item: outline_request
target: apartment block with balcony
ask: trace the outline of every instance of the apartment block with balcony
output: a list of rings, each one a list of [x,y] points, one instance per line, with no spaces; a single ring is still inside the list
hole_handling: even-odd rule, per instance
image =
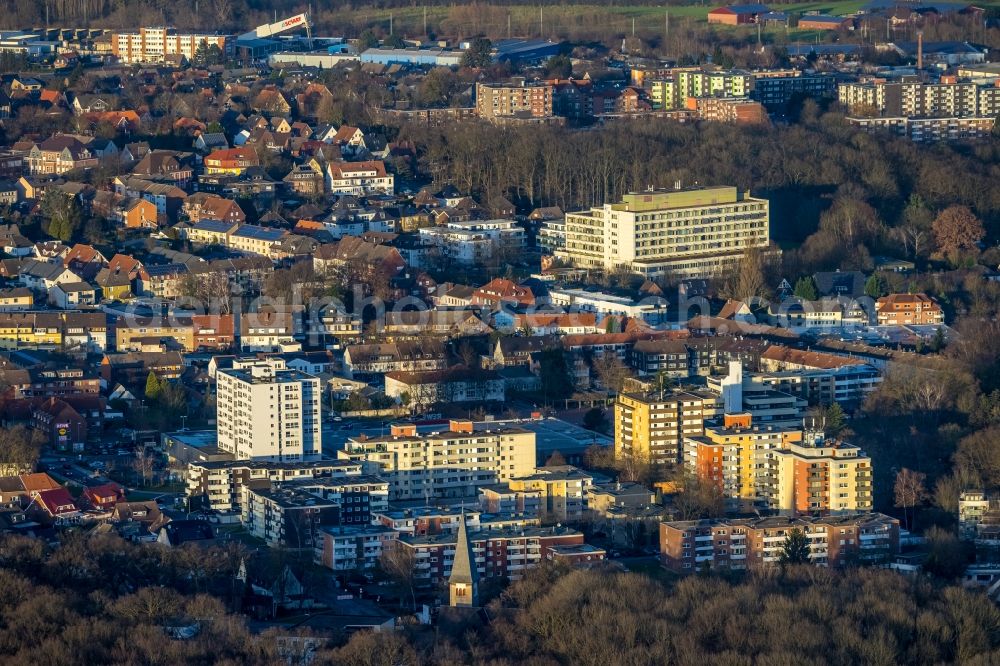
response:
[[[909,76],[900,81],[877,79],[838,85],[838,99],[850,112],[849,122],[869,131],[886,131],[908,137],[917,142],[983,137],[991,133],[1000,110],[1000,86],[959,79],[954,76],[942,76],[938,81],[925,82]]]
[[[899,552],[899,520],[877,513],[854,513],[836,516],[790,518],[781,516],[750,519],[731,519],[665,522],[660,524],[660,554],[666,568],[679,573],[691,573],[703,569],[754,570],[774,566],[779,563],[782,549],[790,533],[796,529],[804,533],[809,542],[809,562],[816,565],[835,567],[853,564],[880,564],[888,561]]]
[[[128,64],[162,62],[174,56],[182,56],[189,61],[193,60],[198,47],[204,42],[207,47],[217,46],[223,54],[231,52],[234,41],[232,36],[213,34],[183,33],[169,27],[145,27],[135,31],[111,33],[111,52],[120,62]]]
[[[888,295],[880,298],[876,301],[876,317],[879,325],[933,325],[942,324],[944,320],[943,310],[936,300],[924,293],[908,294],[897,293]]]
[[[769,111],[785,112],[796,98],[807,97],[819,99],[837,97],[836,77],[825,73],[807,73],[797,70],[766,70],[759,72],[754,72],[750,97],[759,102]]]
[[[308,478],[283,484],[283,488],[293,488],[302,490],[327,500],[335,502],[339,508],[338,525],[368,525],[372,523],[376,514],[388,510],[389,483],[376,475],[362,475],[333,478]]]
[[[377,567],[384,549],[398,539],[401,533],[383,525],[356,525],[352,526],[329,526],[321,528],[316,551],[316,562],[329,569],[340,572],[365,571],[372,570]]]
[[[786,441],[781,448],[764,452],[757,471],[756,481],[758,502],[762,507],[784,514],[840,513],[870,511],[873,506],[871,459],[858,447],[839,440],[827,439],[821,431],[805,430],[800,442]]]
[[[241,523],[249,534],[264,541],[269,547],[285,547],[293,549],[316,549],[321,539],[320,528],[340,523],[340,505],[332,500],[327,500],[305,490],[283,486],[257,489],[244,486],[241,504]]]
[[[193,508],[200,507],[214,511],[227,512],[240,510],[244,488],[266,489],[275,484],[300,481],[322,487],[336,486],[342,481],[347,487],[368,482],[362,472],[362,464],[343,460],[333,460],[282,462],[263,460],[212,460],[187,463],[186,494]],[[207,457],[217,458],[226,454],[215,447],[209,447],[203,450]],[[383,503],[376,499],[381,493],[373,488],[370,492],[370,506],[380,507]]]
[[[621,460],[633,460],[642,464],[675,464],[681,461],[683,443],[686,438],[700,436],[704,433],[704,421],[715,413],[718,395],[707,391],[675,391],[666,392],[632,393],[620,393],[615,404],[615,457]]]
[[[621,268],[651,278],[667,275],[690,277],[711,277],[735,265],[749,249],[769,249],[769,202],[729,186],[716,186],[628,193],[618,202],[580,212],[568,213],[565,218],[565,248],[556,250],[555,256],[575,266],[611,270]]]
[[[687,98],[723,97],[728,98],[744,98],[748,96],[751,88],[752,78],[749,73],[740,71],[708,71],[700,69],[683,68],[672,70],[668,77],[654,79],[646,83],[655,109],[670,110],[685,108]]]
[[[373,522],[390,528],[403,534],[420,535],[458,532],[463,515],[468,529],[473,530],[488,530],[517,529],[540,526],[537,514],[525,515],[521,512],[509,511],[490,511],[486,513],[457,506],[432,506],[410,507],[394,506],[372,517]]]
[[[528,476],[511,479],[506,486],[515,493],[523,493],[526,497],[537,491],[540,500],[538,514],[551,522],[557,521],[562,522],[580,520],[586,505],[587,493],[594,481],[592,474],[570,465],[539,467],[534,473]]]
[[[989,527],[994,533],[1000,517],[1000,501],[997,497],[982,491],[974,491],[968,490],[960,493],[958,503],[958,517],[959,533],[962,538],[968,540],[975,540],[979,535],[980,526]]]
[[[383,194],[390,195],[394,194],[394,175],[386,171],[385,164],[379,159],[359,162],[330,162],[327,166],[324,176],[326,189],[329,193],[343,195],[347,194],[360,196],[376,194]]]
[[[451,222],[443,226],[421,228],[418,231],[420,239],[435,247],[445,257],[461,265],[473,266],[486,263],[497,257],[515,257],[524,250],[527,244],[525,230],[513,220],[495,219],[463,222]]]
[[[606,558],[606,553],[600,549],[587,546],[582,533],[566,527],[537,527],[515,530],[490,530],[468,531],[479,580],[508,578],[514,581],[523,577],[526,571],[546,561],[562,558],[572,563],[598,562]],[[402,536],[392,546],[412,551],[415,562],[415,582],[418,587],[430,587],[447,580],[450,576],[457,543],[457,532],[431,535]]]
[[[507,482],[511,479],[534,473],[536,456],[535,433],[521,428],[500,428],[488,430],[474,430],[471,421],[452,421],[448,431],[418,434],[415,425],[392,425],[389,436],[349,439],[338,453],[338,458],[362,463],[366,473],[374,474],[390,482],[389,497],[392,501],[410,500],[427,500],[431,498],[474,498],[479,486]]]
[[[499,84],[477,83],[475,106],[477,115],[481,118],[492,120],[508,118],[527,118],[544,119],[553,117],[553,104],[554,86],[547,84],[533,84],[522,82],[510,84]]]
[[[704,436],[690,437],[684,440],[684,463],[691,473],[703,481],[713,485],[721,492],[733,510],[751,509],[758,498],[758,473],[769,451],[778,450],[790,442],[802,441],[802,430],[769,426],[753,426],[751,414],[725,415],[723,424],[705,427]]]
[[[299,371],[286,368],[283,359],[270,358],[266,360],[250,359],[236,359],[231,369],[219,370],[217,374],[217,405],[218,445],[221,450],[231,453],[238,459],[304,460],[319,456],[321,452],[320,403],[322,387],[318,378]]]

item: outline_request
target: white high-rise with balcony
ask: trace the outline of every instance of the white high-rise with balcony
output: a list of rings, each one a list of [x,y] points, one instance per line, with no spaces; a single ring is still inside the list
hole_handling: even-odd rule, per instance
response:
[[[231,369],[220,370],[217,374],[217,413],[218,447],[242,460],[265,459],[279,461],[296,461],[317,458],[321,453],[321,384],[318,378],[293,369],[288,369],[281,359],[236,359]]]

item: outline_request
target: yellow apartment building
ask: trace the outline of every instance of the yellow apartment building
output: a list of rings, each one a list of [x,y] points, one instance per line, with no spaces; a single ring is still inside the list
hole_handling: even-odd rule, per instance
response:
[[[61,347],[63,341],[63,326],[59,313],[38,313],[0,312],[0,349],[7,350],[25,348]]]
[[[550,520],[562,520],[579,519],[584,508],[587,491],[593,484],[593,475],[573,466],[565,465],[538,468],[535,473],[528,476],[511,479],[508,483],[509,490],[517,492],[538,492],[540,499],[540,514]]]
[[[680,462],[684,439],[691,437],[701,436],[704,432],[705,417],[715,412],[716,404],[720,399],[716,394],[706,391],[677,391],[663,393],[623,393],[618,396],[615,406],[615,456],[619,459],[631,459],[641,463],[656,464],[674,464]]]

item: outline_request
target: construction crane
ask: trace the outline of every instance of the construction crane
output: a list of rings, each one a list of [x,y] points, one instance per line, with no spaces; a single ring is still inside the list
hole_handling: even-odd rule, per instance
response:
[[[244,41],[256,39],[265,39],[270,38],[287,31],[305,27],[308,44],[312,46],[311,26],[311,20],[308,12],[304,12],[272,23],[258,26],[253,30],[237,37],[237,41]]]

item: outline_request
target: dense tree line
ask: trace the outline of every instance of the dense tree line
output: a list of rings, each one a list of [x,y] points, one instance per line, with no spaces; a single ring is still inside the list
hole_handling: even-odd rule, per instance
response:
[[[793,566],[733,583],[717,577],[688,577],[669,587],[640,574],[538,569],[512,587],[488,607],[489,626],[450,639],[439,639],[430,647],[415,637],[375,641],[361,634],[332,654],[334,664],[394,663],[407,664],[486,663],[497,666],[521,663],[542,665],[572,663],[582,665],[696,663],[878,664],[967,662],[995,658],[1000,644],[1000,611],[985,597],[953,587],[941,588],[923,580],[914,581],[884,571],[835,571]]]
[[[505,195],[523,206],[555,205],[572,210],[616,200],[627,191],[697,184],[732,184],[772,200],[772,235],[782,242],[805,243],[796,255],[807,268],[866,268],[872,254],[889,251],[921,260],[937,249],[932,221],[950,204],[964,204],[983,222],[991,239],[1000,232],[1000,190],[994,186],[1000,176],[1000,142],[993,140],[974,145],[917,146],[910,141],[862,133],[844,123],[837,113],[820,114],[816,105],[806,102],[801,124],[760,129],[723,124],[683,124],[653,120],[634,121],[583,132],[554,127],[498,127],[477,123],[402,127],[399,135],[418,145],[420,172],[440,183],[449,182],[486,200]]]
[[[633,573],[546,566],[532,571],[487,603],[488,624],[445,624],[437,629],[415,627],[399,632],[329,636],[319,641],[314,663],[343,665],[472,663],[506,665],[716,663],[870,664],[984,662],[1000,658],[1000,612],[984,595],[878,570],[833,571],[791,564],[796,556],[791,548],[786,567],[731,580],[714,576],[695,576],[668,582]],[[79,664],[287,664],[276,637],[303,633],[290,627],[252,634],[242,616],[232,613],[226,591],[240,560],[234,551],[162,548],[128,544],[115,537],[76,535],[53,549],[39,541],[20,537],[0,537],[0,583],[6,594],[0,613],[0,659],[14,663]],[[166,628],[197,625],[197,635],[187,640],[170,639]]]

